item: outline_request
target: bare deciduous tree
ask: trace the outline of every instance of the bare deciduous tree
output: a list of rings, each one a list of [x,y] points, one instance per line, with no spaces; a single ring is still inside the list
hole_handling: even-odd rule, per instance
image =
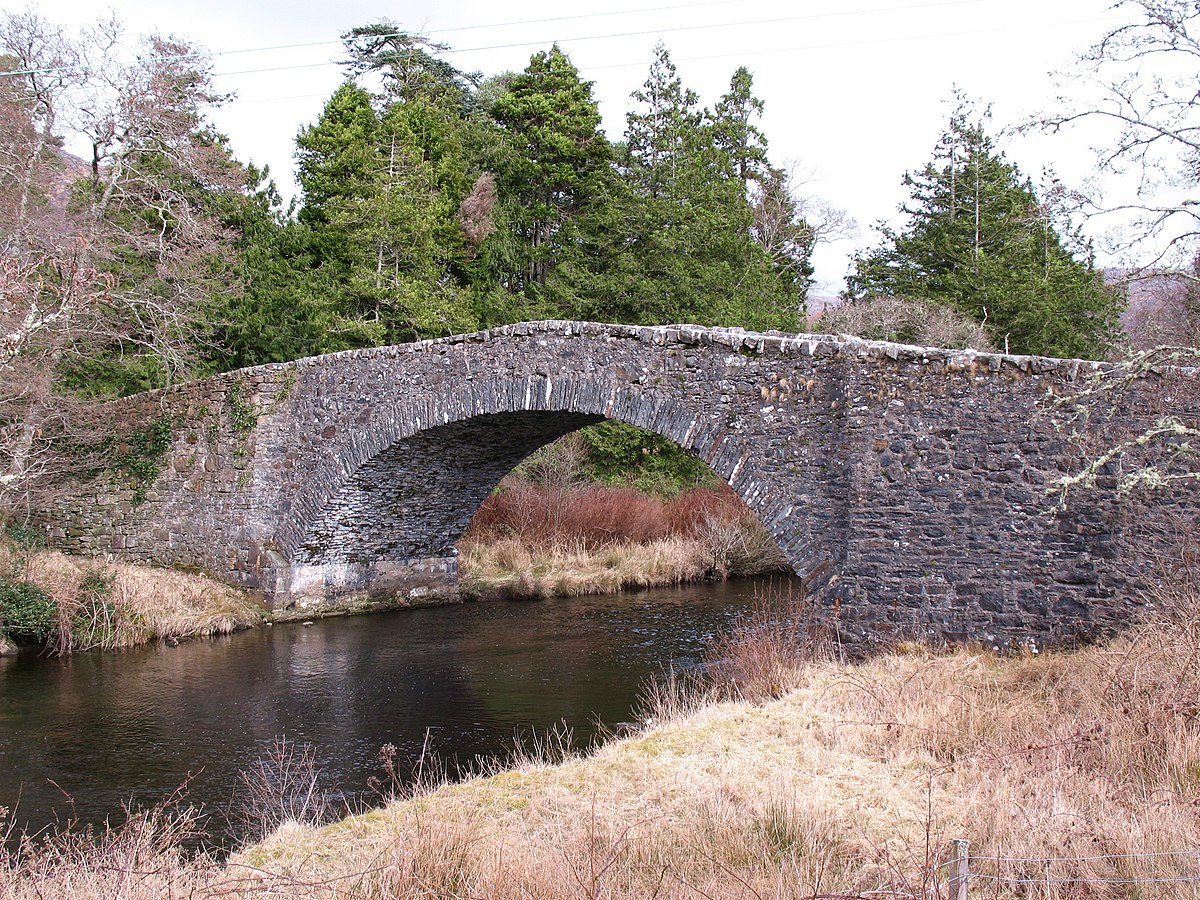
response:
[[[205,117],[208,108],[224,99],[214,90],[208,56],[183,41],[155,36],[145,39],[134,62],[121,62],[122,32],[116,20],[102,22],[72,39],[30,10],[0,18],[0,223],[0,517],[79,454],[81,423],[97,419],[72,386],[98,372],[115,372],[123,360],[138,359],[163,382],[186,370],[194,340],[194,325],[214,293],[235,289],[220,211],[222,197],[242,194],[246,176]],[[62,149],[82,142],[91,147],[91,160],[82,161]],[[73,448],[69,454],[55,453],[65,440]],[[110,388],[121,389],[120,376],[113,376]]]
[[[0,77],[0,214],[4,221],[0,233],[0,249],[7,255],[20,255],[58,231],[51,219],[57,205],[49,202],[57,173],[62,169],[60,153],[62,116],[68,95],[79,88],[83,80],[79,47],[66,37],[61,28],[51,25],[31,10],[21,14],[5,14],[0,21],[0,68],[8,74]]]
[[[1040,115],[1026,126],[1056,133],[1078,127],[1099,128],[1096,163],[1100,176],[1114,176],[1127,195],[1116,199],[1087,191],[1064,194],[1089,219],[1109,223],[1110,249],[1136,257],[1137,265],[1124,274],[1132,297],[1133,352],[1128,359],[1097,376],[1054,405],[1058,421],[1068,433],[1087,436],[1095,413],[1118,406],[1130,387],[1144,379],[1162,380],[1163,387],[1138,422],[1130,422],[1107,443],[1086,445],[1084,464],[1052,485],[1064,506],[1074,492],[1108,478],[1120,494],[1195,484],[1200,478],[1200,350],[1200,311],[1196,300],[1200,283],[1200,97],[1200,6],[1192,0],[1117,0],[1112,9],[1130,14],[1129,20],[1108,32],[1080,58],[1070,80],[1070,96],[1058,97],[1055,112]]]
[[[1137,253],[1141,270],[1167,269],[1197,280],[1193,264],[1200,241],[1200,96],[1195,88],[1200,77],[1200,7],[1192,0],[1118,0],[1113,9],[1133,13],[1134,19],[1108,32],[1082,56],[1070,80],[1070,95],[1057,98],[1054,112],[1042,114],[1026,126],[1058,133],[1075,126],[1097,126],[1104,133],[1096,152],[1099,173],[1132,179],[1128,199],[1108,200],[1088,191],[1071,195],[1082,213],[1114,223],[1112,249]]]
[[[81,458],[95,442],[101,423],[86,401],[57,389],[57,370],[65,359],[90,352],[89,344],[106,331],[113,312],[112,278],[80,263],[82,253],[29,262],[0,257],[0,511],[12,512],[32,502],[39,486],[73,466],[87,463]],[[61,452],[64,441],[76,448],[72,453]]]

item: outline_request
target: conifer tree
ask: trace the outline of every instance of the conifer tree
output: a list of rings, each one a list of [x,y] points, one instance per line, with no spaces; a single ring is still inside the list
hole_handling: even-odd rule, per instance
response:
[[[548,51],[534,54],[526,70],[508,79],[505,91],[498,97],[492,113],[511,139],[509,163],[501,174],[500,189],[514,205],[512,227],[522,247],[520,271],[508,277],[509,290],[530,292],[534,299],[544,290],[555,266],[578,264],[579,247],[574,227],[587,206],[610,192],[612,148],[600,129],[601,118],[588,81],[583,81],[567,56],[556,44]]]
[[[305,195],[298,219],[311,228],[311,291],[332,298],[325,350],[400,342],[473,329],[477,323],[464,266],[470,249],[459,216],[463,201],[478,182],[476,158],[488,126],[470,101],[469,78],[425,51],[423,43],[395,31],[392,25],[380,25],[353,30],[344,37],[352,54],[351,69],[360,74],[383,72],[383,94],[376,96],[354,82],[346,82],[331,98],[317,123],[303,130],[298,138],[299,180]],[[477,221],[473,235],[485,234]]]
[[[723,96],[716,106],[712,117],[714,142],[726,155],[733,167],[733,173],[748,192],[753,182],[761,182],[769,173],[766,137],[752,121],[763,114],[764,104],[752,94],[753,82],[751,74],[745,67],[739,67],[732,77],[729,91]]]
[[[608,203],[590,218],[592,271],[576,280],[582,309],[588,318],[650,323],[685,322],[785,329],[795,327],[800,305],[774,273],[769,256],[753,239],[753,211],[742,174],[748,175],[764,147],[748,128],[752,113],[760,104],[751,96],[748,75],[737,84],[717,115],[700,108],[697,94],[684,87],[667,50],[659,44],[647,81],[633,96],[639,107],[627,115],[627,131],[618,166],[621,176]]]
[[[883,244],[855,259],[855,271],[848,279],[847,296],[854,300],[892,295],[945,303],[986,326],[996,345],[1016,352],[1072,357],[1101,357],[1112,341],[1119,305],[1117,296],[1105,286],[1077,232],[1059,233],[1051,209],[1040,201],[1029,179],[995,150],[979,119],[973,121],[969,106],[960,102],[930,164],[903,179],[913,196],[902,208],[910,220],[901,232],[882,226]]]

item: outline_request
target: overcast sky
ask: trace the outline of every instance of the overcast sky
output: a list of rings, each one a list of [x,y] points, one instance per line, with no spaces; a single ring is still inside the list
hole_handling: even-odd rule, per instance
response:
[[[903,173],[927,162],[947,120],[954,85],[993,108],[996,130],[1050,104],[1056,90],[1049,72],[1069,67],[1074,56],[1123,19],[1105,0],[792,0],[649,1],[639,10],[631,0],[497,3],[480,0],[441,0],[437,3],[306,0],[251,2],[244,0],[120,0],[109,5],[133,33],[162,32],[192,38],[214,53],[219,86],[237,97],[213,116],[241,159],[269,165],[285,195],[294,191],[292,155],[297,128],[314,120],[341,79],[339,34],[351,27],[386,19],[452,46],[451,63],[489,75],[526,67],[530,54],[558,42],[593,85],[609,137],[621,137],[630,94],[645,81],[654,45],[661,39],[671,52],[685,85],[697,91],[706,106],[715,103],[740,64],[754,73],[755,92],[766,104],[762,126],[775,163],[793,165],[807,183],[801,189],[847,211],[860,225],[857,237],[822,247],[817,258],[818,294],[840,290],[851,252],[877,242],[871,225],[881,219],[895,220]],[[1036,180],[1048,163],[1069,181],[1085,177],[1090,161],[1085,139],[1023,137],[1001,143],[1008,156]],[[49,21],[80,24],[93,20],[102,7],[76,0],[39,0],[37,8]],[[10,2],[2,8],[14,12],[24,5]]]

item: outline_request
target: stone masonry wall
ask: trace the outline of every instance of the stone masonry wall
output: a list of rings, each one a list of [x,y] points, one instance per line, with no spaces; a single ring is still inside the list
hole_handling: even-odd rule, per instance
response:
[[[1120,598],[1141,577],[1122,550],[1123,512],[1110,496],[1094,493],[1066,514],[1053,516],[1045,485],[1077,464],[1079,452],[1043,414],[1048,390],[1065,392],[1100,364],[911,347],[833,336],[757,334],[689,326],[643,327],[547,321],[396,347],[362,350],[245,370],[122,401],[111,408],[118,434],[163,415],[171,420],[172,443],[163,471],[139,503],[136,488],[114,476],[86,486],[46,517],[54,541],[69,549],[197,568],[263,593],[279,605],[381,590],[402,596],[452,588],[456,574],[452,545],[486,494],[517,461],[549,440],[602,418],[617,418],[656,431],[703,457],[757,512],[800,574],[836,609],[848,637],[924,632],[998,642],[1059,638],[1119,623],[1132,612]],[[1161,378],[1151,377],[1134,386],[1113,416],[1123,423],[1148,417],[1162,400]],[[1139,512],[1138,517],[1196,516],[1196,499],[1182,494]]]

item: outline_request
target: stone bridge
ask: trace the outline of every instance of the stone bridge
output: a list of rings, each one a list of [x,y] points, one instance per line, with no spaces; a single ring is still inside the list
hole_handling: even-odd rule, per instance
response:
[[[1077,464],[1079,451],[1042,413],[1049,390],[1063,392],[1100,364],[895,345],[836,336],[760,334],[690,326],[639,327],[544,321],[401,346],[353,351],[234,372],[113,403],[114,427],[127,443],[149,423],[169,423],[170,441],[156,479],[146,484],[117,471],[81,489],[46,518],[54,543],[68,549],[198,569],[265,595],[274,606],[340,603],[363,595],[406,603],[456,585],[455,542],[487,494],[525,455],[563,434],[610,417],[661,433],[702,458],[755,510],[813,593],[837,610],[845,633],[860,636],[916,631],[991,641],[1050,639],[1111,626],[1130,615],[1124,591],[1144,576],[1124,540],[1131,519],[1109,495],[1091,494],[1065,514],[1053,515],[1047,484]],[[1136,386],[1115,418],[1148,417],[1163,389],[1158,377]],[[1150,508],[1166,516],[1189,498]]]

